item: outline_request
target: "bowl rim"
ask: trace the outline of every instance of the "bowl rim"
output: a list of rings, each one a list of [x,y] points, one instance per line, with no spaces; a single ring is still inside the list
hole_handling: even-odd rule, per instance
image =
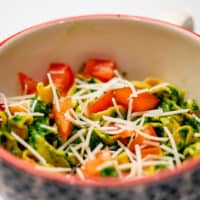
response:
[[[44,178],[48,180],[63,184],[80,186],[99,187],[122,187],[144,185],[154,183],[168,179],[182,174],[197,167],[200,163],[200,157],[198,158],[189,160],[172,170],[167,169],[150,176],[133,178],[128,179],[110,178],[102,178],[96,177],[89,179],[81,180],[79,177],[70,175],[65,175],[58,173],[45,171],[38,168],[34,165],[15,156],[5,149],[0,145],[0,159],[11,165],[11,166],[20,170],[26,172],[31,175]],[[69,21],[79,20],[96,19],[124,19],[141,21],[158,25],[168,28],[170,28],[175,31],[179,31],[183,33],[189,33],[193,37],[200,40],[200,36],[199,34],[180,26],[161,20],[148,17],[131,15],[125,14],[90,14],[88,15],[84,15],[68,17],[61,18],[41,23],[24,29],[10,36],[4,40],[0,42],[0,48],[4,47],[7,43],[26,33],[46,27],[50,25],[55,25],[61,23],[65,23]]]

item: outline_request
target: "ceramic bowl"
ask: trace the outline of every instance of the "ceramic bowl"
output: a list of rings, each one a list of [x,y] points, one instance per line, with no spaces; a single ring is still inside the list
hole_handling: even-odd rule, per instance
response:
[[[95,15],[89,16],[76,17],[61,19],[37,25],[20,32],[0,43],[0,91],[9,96],[18,95],[17,72],[22,71],[33,76],[31,77],[38,79],[44,75],[50,62],[62,62],[69,63],[75,71],[80,67],[81,63],[89,57],[107,58],[115,60],[123,71],[127,72],[128,78],[135,79],[142,79],[148,76],[155,76],[173,83],[187,90],[189,96],[200,99],[199,87],[200,83],[200,40],[198,35],[171,24],[155,20],[142,17],[119,15]],[[0,146],[0,191],[4,196],[5,200],[36,200],[92,199],[103,200],[116,199],[114,200],[129,199],[151,200],[181,199],[200,200],[200,194],[199,186],[200,182],[200,158],[192,160],[171,171],[167,170],[148,177],[117,180],[118,179],[101,179],[81,181],[76,177],[71,177],[55,173],[45,172],[35,168],[34,166],[12,155]]]

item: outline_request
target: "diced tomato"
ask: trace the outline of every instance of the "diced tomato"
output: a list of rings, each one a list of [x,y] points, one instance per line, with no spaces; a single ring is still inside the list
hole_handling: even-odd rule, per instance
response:
[[[113,159],[108,149],[105,149],[100,152],[96,154],[95,159],[89,160],[82,166],[82,169],[81,167],[83,173],[85,177],[90,177],[99,176],[98,166],[103,164],[104,163],[108,161],[112,161]]]
[[[52,80],[56,86],[61,95],[61,96],[65,96],[68,91],[72,85],[74,81],[74,77],[75,77],[74,73],[69,65],[62,63],[52,63],[49,68],[48,71],[51,75]]]
[[[140,135],[139,135],[135,137],[132,141],[130,145],[130,150],[133,152],[135,152],[135,146],[136,144],[141,145],[143,144],[145,140],[150,140]],[[145,127],[143,131],[145,133],[151,136],[155,136],[156,137],[157,135],[154,129],[151,125],[149,125]]]
[[[59,103],[60,105],[60,112],[57,111],[55,105],[53,105],[53,117],[56,122],[56,123],[58,127],[58,131],[62,139],[67,139],[71,133],[72,127],[72,123],[66,119],[64,115],[66,111],[72,108],[72,102],[70,98],[63,98],[65,99],[60,99]]]
[[[130,148],[132,152],[135,152],[135,146],[136,144],[141,145],[142,145],[145,139],[143,136],[139,135],[134,139],[133,139],[130,145]]]
[[[4,104],[2,103],[0,103],[0,111],[4,111],[5,109]]]
[[[150,125],[145,126],[143,130],[145,133],[151,136],[157,137],[157,134],[152,125],[148,124]]]
[[[89,77],[91,76],[97,78],[102,81],[104,82],[108,81],[114,77],[115,75],[115,74],[114,70],[116,69],[116,65],[115,65],[114,61],[110,60],[96,59],[90,59],[86,62],[83,73],[84,75]]]
[[[57,113],[56,116],[56,123],[58,127],[58,131],[62,139],[67,139],[71,133],[72,127],[72,123],[65,118],[64,114],[60,113]]]
[[[95,100],[95,101],[88,105],[87,109],[88,113],[95,113],[105,110],[113,105],[112,100],[113,96],[112,91],[110,91],[104,94],[99,98]]]
[[[132,110],[134,112],[146,111],[152,109],[153,109],[158,105],[159,101],[159,99],[154,95],[148,92],[143,92],[145,93],[141,93],[137,95],[139,96],[133,97],[133,101]],[[129,103],[130,99],[129,98],[132,93],[130,88],[129,87],[125,87],[123,88],[117,89],[113,91],[113,94],[118,104],[123,105],[127,110],[128,108]]]
[[[130,138],[119,138],[120,142],[125,145],[129,145],[128,144],[130,140]]]
[[[72,102],[71,98],[67,97],[68,98],[63,98],[59,99],[60,111],[62,113],[64,113],[71,108],[72,108],[73,105]]]
[[[130,88],[129,87],[125,87],[123,88],[115,89],[113,92],[113,94],[118,104],[122,105],[123,106],[127,109],[128,109],[129,99],[129,98],[131,94],[132,93]]]
[[[151,154],[152,155],[162,155],[162,151],[160,147],[159,146],[155,146],[147,145],[145,148],[141,149],[142,158],[143,157],[144,157]],[[153,141],[151,140],[150,140],[140,135],[138,135],[131,143],[129,148],[130,148],[131,151],[135,153],[135,146],[136,144],[140,145],[144,144],[145,139],[147,141]],[[149,125],[144,128],[143,132],[151,136],[155,136],[156,137],[157,135],[154,129],[151,125]]]
[[[123,132],[118,134],[118,137],[120,141],[121,142],[123,143],[121,144],[128,145],[129,142],[131,137],[135,135],[135,132],[133,131],[124,130]]]
[[[133,107],[132,111],[135,112],[145,111],[153,109],[158,105],[159,101],[159,99],[154,95],[148,92],[144,92],[146,93],[141,93],[136,97],[133,99]]]
[[[22,92],[26,94],[34,94],[36,91],[37,81],[33,80],[32,78],[21,72],[19,72],[18,75],[21,87]]]
[[[148,146],[150,147],[143,148],[141,151],[141,153],[143,158],[146,157],[146,156],[151,154],[152,155],[162,155],[162,151],[160,147],[158,146],[159,147],[155,146]]]
[[[134,133],[136,132],[132,131],[124,130],[124,131],[118,134],[118,138],[122,139],[123,137],[123,139],[128,138],[136,134]]]

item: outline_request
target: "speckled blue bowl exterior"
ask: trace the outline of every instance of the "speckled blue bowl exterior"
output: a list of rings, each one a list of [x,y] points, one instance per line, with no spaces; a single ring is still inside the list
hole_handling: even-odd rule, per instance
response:
[[[33,176],[14,168],[7,164],[2,161],[0,163],[0,192],[3,196],[5,200],[67,200],[65,199],[74,200],[124,200],[128,199],[141,200],[200,200],[200,168],[194,170],[178,176],[152,184],[122,188],[106,188],[82,187],[69,185],[65,184],[62,185],[39,177]]]

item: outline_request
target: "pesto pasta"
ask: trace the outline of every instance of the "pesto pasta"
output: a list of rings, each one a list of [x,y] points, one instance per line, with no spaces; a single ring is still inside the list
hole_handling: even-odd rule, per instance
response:
[[[174,169],[183,162],[200,155],[200,108],[194,99],[185,99],[185,92],[174,85],[156,78],[148,78],[142,81],[135,80],[131,81],[122,76],[112,60],[89,59],[84,64],[80,73],[74,73],[69,65],[61,63],[51,63],[46,76],[48,80],[39,82],[21,72],[18,74],[23,95],[15,97],[7,97],[0,92],[0,145],[15,155],[33,164],[37,169],[66,174],[76,175],[81,179],[96,177],[137,177],[151,175],[165,169]]]

